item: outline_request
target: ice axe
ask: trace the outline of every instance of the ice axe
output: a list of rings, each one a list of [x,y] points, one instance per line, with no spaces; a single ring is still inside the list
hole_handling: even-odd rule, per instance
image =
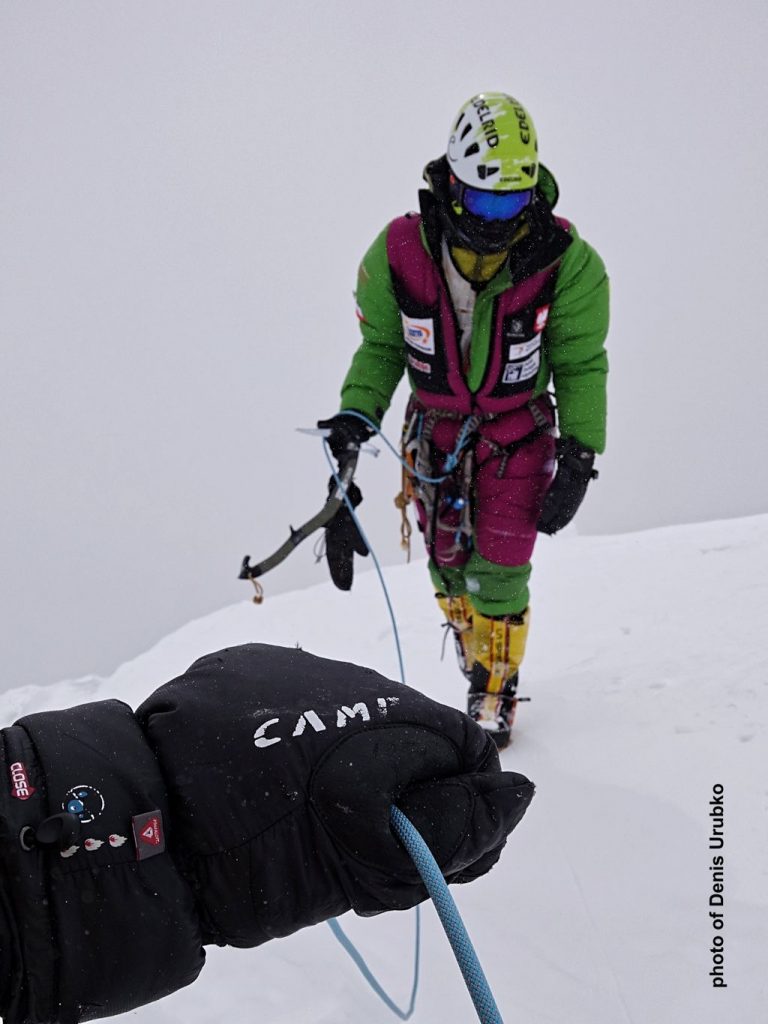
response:
[[[325,527],[333,518],[344,503],[344,495],[352,481],[357,464],[359,451],[353,450],[343,456],[339,465],[338,481],[320,510],[297,529],[289,525],[290,537],[271,555],[254,565],[250,564],[250,554],[244,557],[238,578],[252,581],[256,592],[252,602],[258,604],[262,603],[264,595],[258,578],[284,561],[300,543],[320,528]]]

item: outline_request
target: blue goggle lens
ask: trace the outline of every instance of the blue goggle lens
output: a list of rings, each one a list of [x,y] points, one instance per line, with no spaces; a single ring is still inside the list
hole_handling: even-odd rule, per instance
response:
[[[461,198],[463,206],[472,214],[486,220],[497,220],[501,221],[513,219],[531,202],[533,191],[529,190],[510,192],[495,192],[465,187]]]

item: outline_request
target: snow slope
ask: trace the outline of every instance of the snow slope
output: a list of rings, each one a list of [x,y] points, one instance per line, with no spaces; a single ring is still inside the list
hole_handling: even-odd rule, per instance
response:
[[[768,516],[614,536],[541,538],[536,558],[532,631],[524,683],[532,702],[522,706],[513,747],[503,755],[504,765],[529,775],[538,785],[533,806],[490,876],[454,891],[507,1024],[715,1024],[756,1024],[768,1020],[768,862],[766,719],[768,715],[768,663],[763,644],[768,594]],[[0,695],[3,722],[27,712],[116,695],[134,705],[204,652],[245,641],[297,644],[316,654],[365,663],[397,679],[397,661],[378,578],[361,572],[351,596],[326,585],[269,598],[258,608],[247,600],[185,626],[105,680],[90,678],[43,688],[29,687]],[[213,1020],[275,1024],[376,1024],[394,1019],[367,988],[324,925],[252,951],[214,949],[196,986],[132,1015],[138,1024],[208,1024]],[[439,700],[461,706],[464,688],[449,649],[440,661],[440,619],[422,562],[387,569],[386,576],[399,622],[408,680]],[[474,1012],[434,912],[425,907],[422,980],[414,1022],[472,1021]],[[393,914],[374,919],[343,921],[395,998],[405,1005],[409,989],[413,914]],[[710,802],[714,785],[725,787],[725,989],[713,990],[708,974],[712,968]]]

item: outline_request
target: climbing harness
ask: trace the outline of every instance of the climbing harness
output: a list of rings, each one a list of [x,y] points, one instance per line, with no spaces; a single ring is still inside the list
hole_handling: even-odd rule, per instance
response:
[[[401,511],[401,542],[410,556],[410,538],[411,530],[406,511],[408,504],[415,503],[427,550],[433,560],[439,542],[443,561],[471,546],[472,532],[472,513],[470,495],[474,461],[473,444],[481,418],[477,416],[463,417],[458,413],[422,408],[412,399],[408,407],[401,440],[401,462],[403,466],[403,480],[401,492],[395,497],[395,504]],[[462,421],[453,450],[448,453],[437,452],[431,443],[435,426],[444,419]]]

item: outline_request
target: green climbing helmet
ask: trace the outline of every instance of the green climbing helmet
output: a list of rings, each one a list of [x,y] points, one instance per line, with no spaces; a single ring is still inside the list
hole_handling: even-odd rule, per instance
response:
[[[489,191],[519,191],[533,189],[538,181],[539,169],[537,136],[533,122],[525,107],[506,93],[482,93],[465,102],[455,121],[447,147],[447,159],[452,175],[466,186]]]

